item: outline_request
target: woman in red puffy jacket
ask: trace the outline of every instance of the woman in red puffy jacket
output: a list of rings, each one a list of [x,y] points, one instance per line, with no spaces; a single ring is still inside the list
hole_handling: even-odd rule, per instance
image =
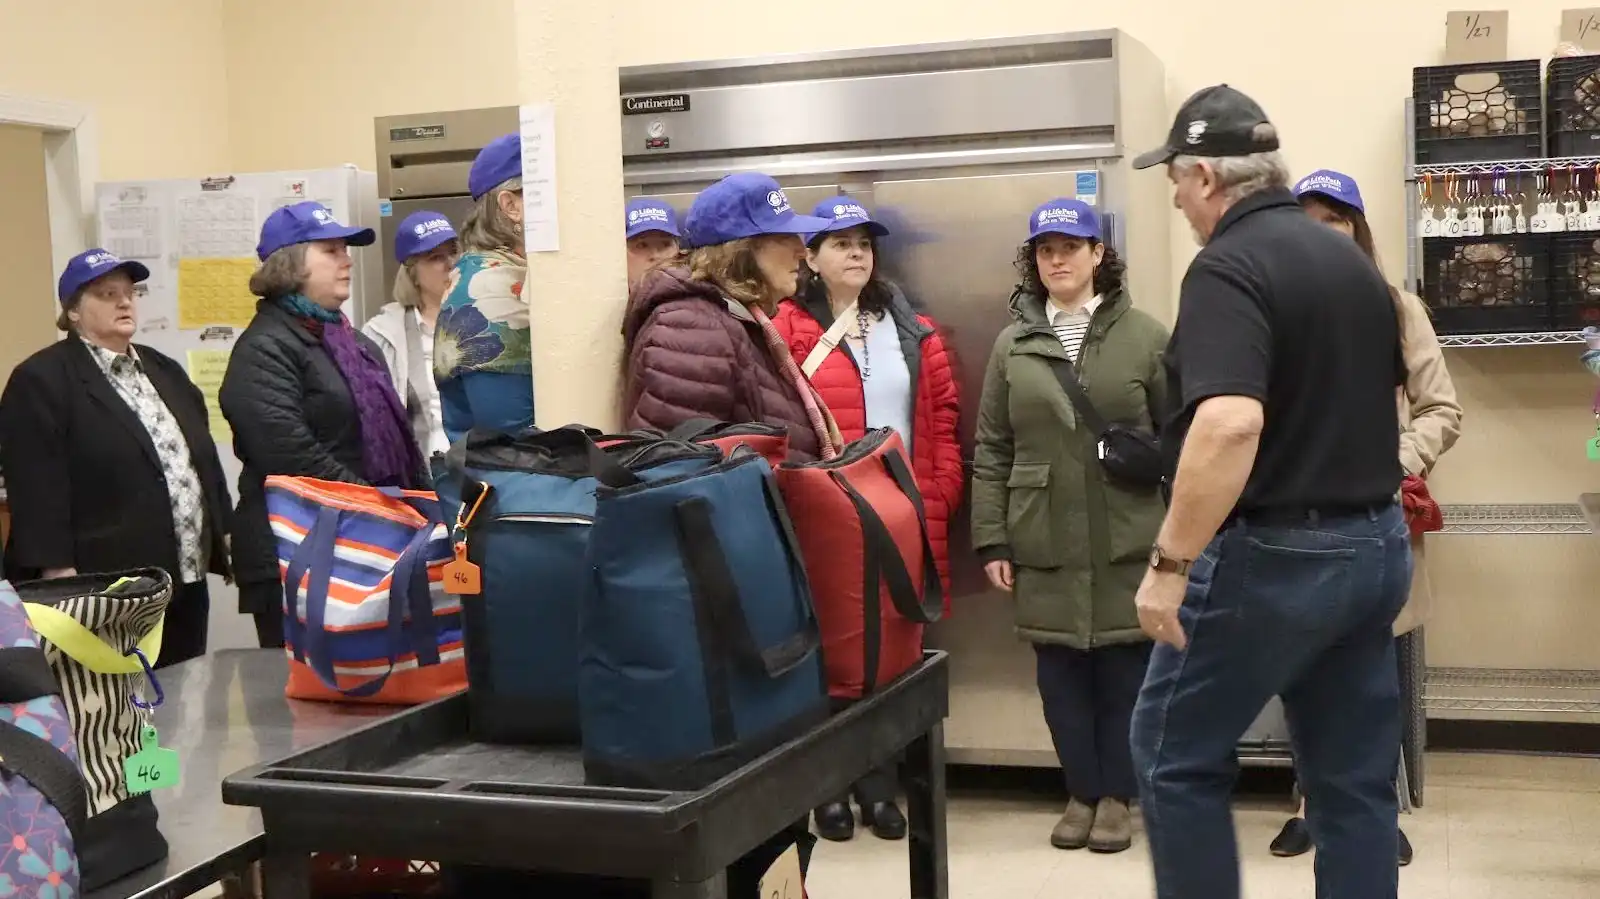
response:
[[[932,321],[916,313],[899,289],[876,276],[876,240],[888,231],[851,198],[842,196],[822,201],[812,213],[831,224],[807,238],[807,256],[796,298],[780,302],[774,323],[793,355],[833,414],[844,441],[858,440],[869,428],[894,427],[905,442],[924,501],[930,537],[942,581],[949,585],[947,538],[948,522],[961,498],[964,476],[957,434],[959,407],[952,361]],[[892,769],[867,776],[854,788],[863,823],[885,840],[904,837],[905,820],[896,806]],[[848,840],[854,832],[854,818],[846,800],[816,809],[819,835],[832,840]]]

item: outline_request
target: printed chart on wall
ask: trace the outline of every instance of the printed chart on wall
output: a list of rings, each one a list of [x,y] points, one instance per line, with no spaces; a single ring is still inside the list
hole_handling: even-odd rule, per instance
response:
[[[182,363],[206,400],[211,433],[218,444],[232,488],[239,468],[232,454],[232,433],[219,405],[218,395],[234,341],[254,317],[257,299],[248,290],[248,279],[257,267],[256,247],[262,222],[274,210],[306,199],[321,202],[341,221],[355,223],[368,219],[368,192],[374,214],[377,194],[371,176],[348,166],[329,170],[247,174],[189,179],[107,183],[97,185],[97,217],[99,240],[106,250],[147,264],[152,276],[139,288],[137,343],[148,346]],[[354,318],[355,303],[348,308]]]

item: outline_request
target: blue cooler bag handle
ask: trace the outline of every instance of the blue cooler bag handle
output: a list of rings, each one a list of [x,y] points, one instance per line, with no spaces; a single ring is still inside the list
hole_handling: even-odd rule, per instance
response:
[[[383,687],[405,649],[404,619],[407,606],[411,607],[418,665],[439,663],[426,563],[422,557],[439,516],[438,502],[400,496],[400,491],[384,489],[384,493],[416,506],[430,521],[418,530],[398,557],[392,572],[387,624],[388,667],[383,674],[350,688],[339,687],[324,625],[340,515],[338,508],[319,507],[316,522],[296,549],[286,569],[283,582],[286,605],[285,624],[293,644],[296,661],[307,663],[325,687],[355,698],[371,696]],[[298,612],[300,583],[309,570],[310,576],[305,595],[306,621],[302,626]]]
[[[679,502],[675,508],[680,550],[695,600],[707,614],[711,628],[722,650],[770,679],[778,679],[799,667],[820,647],[820,632],[809,598],[809,585],[797,563],[793,529],[781,503],[773,508],[791,564],[791,573],[797,576],[795,594],[801,629],[791,637],[765,649],[756,644],[733,575],[712,524],[710,503],[700,496]],[[762,476],[770,499],[775,492],[770,476]]]

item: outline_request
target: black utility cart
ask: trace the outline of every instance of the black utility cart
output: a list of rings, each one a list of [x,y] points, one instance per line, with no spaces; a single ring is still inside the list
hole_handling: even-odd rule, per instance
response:
[[[435,701],[277,762],[244,770],[223,781],[224,802],[260,808],[265,830],[264,899],[306,899],[309,895],[309,852],[332,852],[375,855],[506,870],[525,870],[647,882],[658,899],[721,899],[727,894],[726,867],[818,806],[844,793],[858,778],[903,753],[909,825],[909,873],[912,899],[948,899],[943,721],[948,712],[948,662],[944,652],[927,652],[919,667],[809,733],[697,792],[666,792],[586,786],[578,747],[503,746],[470,741],[465,695]]]

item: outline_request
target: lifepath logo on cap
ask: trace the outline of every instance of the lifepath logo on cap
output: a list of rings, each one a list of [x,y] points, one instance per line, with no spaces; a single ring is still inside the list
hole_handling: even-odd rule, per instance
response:
[[[83,262],[85,265],[91,268],[109,264],[119,264],[123,261],[117,255],[107,252],[93,253],[84,257]]]
[[[781,189],[770,191],[767,195],[766,199],[769,206],[773,209],[774,213],[780,214],[792,210],[785,193]]]
[[[1302,180],[1296,187],[1296,193],[1302,193],[1315,190],[1327,190],[1342,193],[1346,190],[1341,180],[1325,175],[1311,175]]]
[[[418,224],[413,228],[414,234],[418,237],[424,237],[430,234],[445,230],[451,230],[451,225],[447,220],[442,218],[432,219]]]
[[[1057,224],[1080,224],[1079,210],[1068,208],[1050,208],[1039,211],[1038,220],[1038,226]]]
[[[1190,121],[1187,130],[1187,135],[1186,140],[1188,144],[1193,145],[1199,144],[1208,127],[1208,123],[1203,120]]]
[[[317,208],[312,211],[313,216],[319,224],[326,225],[334,223],[335,220],[331,212],[323,208]]]
[[[642,207],[642,208],[630,210],[628,216],[630,224],[637,224],[643,222],[651,222],[665,224],[669,223],[670,218],[666,209],[658,207]]]
[[[858,204],[836,204],[832,209],[833,215],[837,218],[868,218],[868,214],[864,208]]]

